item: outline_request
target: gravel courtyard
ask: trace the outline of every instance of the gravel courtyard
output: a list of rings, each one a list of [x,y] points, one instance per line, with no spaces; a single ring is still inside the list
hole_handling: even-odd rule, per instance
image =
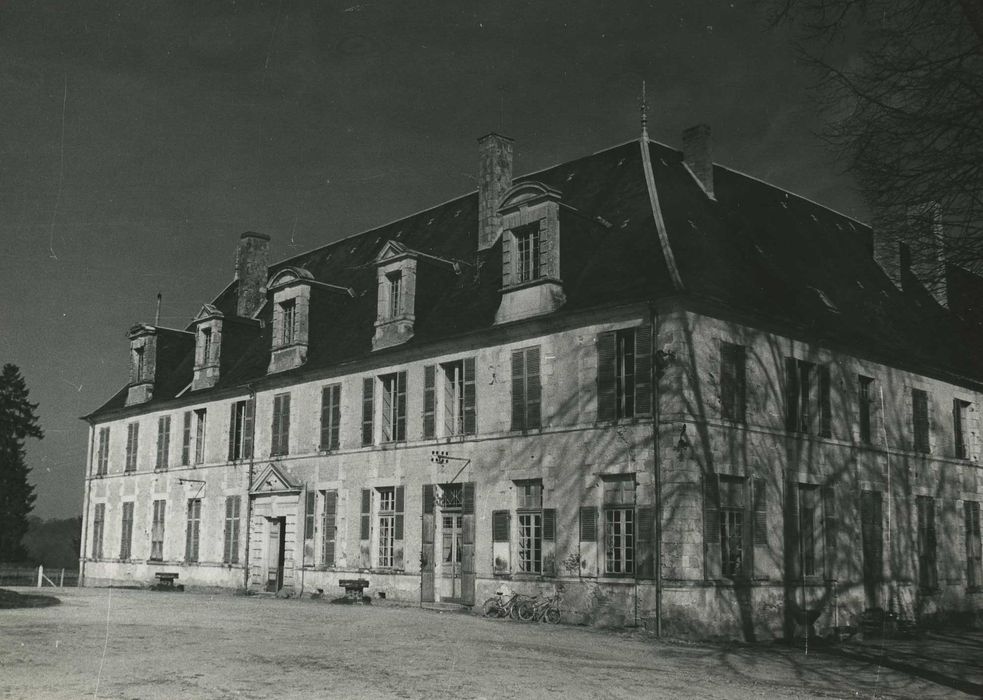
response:
[[[857,697],[975,697],[983,687],[959,670],[946,671],[945,651],[926,673],[892,657],[768,646],[722,646],[660,643],[641,632],[615,632],[494,620],[390,605],[337,606],[318,601],[103,589],[67,589],[56,592],[63,604],[45,609],[0,610],[0,696],[14,698],[263,698],[272,697],[385,698],[638,697],[760,698]],[[952,643],[974,654],[983,654],[983,634]]]

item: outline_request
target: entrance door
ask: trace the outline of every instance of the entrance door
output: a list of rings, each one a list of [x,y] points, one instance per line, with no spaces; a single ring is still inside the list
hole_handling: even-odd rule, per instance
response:
[[[441,600],[460,602],[462,597],[461,583],[462,561],[462,515],[458,512],[446,512],[442,515],[441,582]]]
[[[861,494],[861,528],[863,559],[863,576],[866,602],[867,608],[875,608],[880,607],[880,588],[882,580],[883,555],[882,501],[880,491],[863,490]]]
[[[269,536],[267,546],[267,572],[268,570],[266,591],[277,593],[282,587],[284,570],[285,517],[268,518],[269,526]]]

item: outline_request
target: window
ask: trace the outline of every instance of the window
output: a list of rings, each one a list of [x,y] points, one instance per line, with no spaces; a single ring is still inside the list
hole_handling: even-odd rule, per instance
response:
[[[337,509],[337,491],[321,491],[323,500],[322,521],[321,566],[326,568],[335,566],[336,533]]]
[[[601,333],[597,337],[598,368],[597,372],[598,420],[607,421],[644,415],[651,412],[651,366],[650,359],[651,329],[648,325]]]
[[[145,348],[141,346],[134,349],[135,382],[138,383],[143,381],[146,369],[145,364]]]
[[[959,399],[954,399],[953,404],[954,449],[956,458],[966,459],[970,457],[967,441],[969,433],[968,426],[968,416],[971,405],[970,403]]]
[[[516,242],[517,257],[516,266],[516,282],[521,283],[533,280],[541,276],[541,259],[539,222],[514,230],[513,235]]]
[[[290,393],[274,395],[271,437],[271,456],[280,456],[289,454],[290,410]]]
[[[103,539],[105,516],[105,503],[99,503],[94,505],[93,524],[93,537],[91,555],[93,559],[101,559],[103,556]]]
[[[200,525],[201,519],[201,499],[189,499],[187,505],[186,549],[185,561],[190,563],[199,562]]]
[[[510,570],[510,545],[511,541],[510,532],[510,512],[506,510],[498,510],[492,512],[492,538],[493,560],[493,573],[497,575],[508,574]]]
[[[132,533],[133,529],[133,516],[134,502],[123,502],[122,507],[121,529],[120,556],[120,560],[129,560],[131,557]]]
[[[241,400],[231,404],[230,414],[229,447],[228,460],[232,462],[252,458],[253,451],[254,402],[250,400]]]
[[[134,472],[137,468],[139,428],[139,423],[131,423],[127,425],[127,438],[126,455],[124,472]]]
[[[745,574],[745,560],[744,529],[746,505],[746,480],[739,477],[722,477],[720,479],[720,527],[722,575],[727,578],[738,578]]]
[[[935,500],[928,496],[917,496],[916,500],[918,523],[917,541],[919,586],[924,590],[935,590],[938,585],[937,554],[937,540],[935,522]]]
[[[374,378],[363,378],[362,422],[362,446],[371,445],[374,441]]]
[[[467,358],[458,361],[442,365],[444,377],[444,396],[445,436],[472,434],[476,433],[475,399],[476,390],[474,358]]]
[[[192,417],[192,411],[185,411],[183,418],[182,443],[181,464],[185,466],[190,464],[191,454]]]
[[[406,372],[399,372],[380,377],[382,384],[382,442],[388,442],[402,441],[406,439]]]
[[[334,450],[340,447],[340,429],[341,407],[340,401],[341,385],[337,384],[322,388],[320,444],[321,450]]]
[[[721,418],[741,422],[745,422],[746,398],[746,348],[742,345],[723,342],[721,348],[720,388],[721,394]]]
[[[836,493],[832,487],[824,487],[814,484],[790,482],[786,485],[786,525],[789,529],[785,545],[791,548],[787,555],[790,565],[789,575],[791,580],[822,577],[835,579],[836,547],[837,538]]]
[[[108,470],[109,442],[110,438],[110,427],[104,427],[99,430],[98,450],[97,454],[96,475],[103,475],[107,474]]]
[[[163,561],[163,551],[165,528],[166,500],[154,500],[153,505],[153,513],[151,533],[151,546],[150,559],[153,561]]]
[[[635,521],[634,514],[635,486],[633,477],[619,477],[603,480],[604,518],[605,573],[609,575],[630,575],[634,574],[635,544]]]
[[[307,491],[305,499],[304,541],[313,543],[315,535],[316,509],[316,491]]]
[[[225,515],[223,561],[227,564],[237,564],[239,559],[240,518],[241,496],[227,496],[225,502]]]
[[[859,437],[861,442],[870,444],[872,441],[872,427],[871,422],[873,399],[872,392],[874,379],[862,375],[858,375],[858,399],[859,421]]]
[[[395,489],[391,488],[379,489],[379,512],[378,516],[379,530],[379,535],[377,565],[382,568],[389,568],[393,566],[393,555],[395,535]]]
[[[293,298],[280,303],[281,317],[282,321],[281,326],[280,346],[284,346],[292,344],[295,340],[296,336],[296,302]]]
[[[820,503],[818,486],[803,484],[799,484],[799,540],[801,560],[801,572],[804,577],[818,576],[820,572],[820,563],[822,554],[820,548],[821,542]]]
[[[764,479],[738,476],[708,474],[704,482],[704,527],[705,575],[707,579],[727,578],[732,579],[765,578],[767,572],[766,568],[770,555],[768,548],[766,490]],[[757,561],[757,571],[754,565]]]
[[[981,559],[983,559],[983,549],[981,549],[980,508],[980,502],[964,501],[967,574],[967,586],[972,589],[979,589],[983,583],[983,568],[981,568]]]
[[[541,395],[540,372],[540,356],[538,346],[512,352],[512,430],[526,430],[537,429],[541,427]]]
[[[882,581],[883,561],[883,532],[882,495],[879,491],[865,490],[861,492],[861,531],[863,562],[863,575],[865,586],[872,601],[877,593],[876,585]]]
[[[195,464],[202,464],[205,460],[205,440],[206,418],[206,409],[198,409],[194,411],[195,417]]]
[[[201,333],[202,337],[201,341],[202,347],[202,352],[201,365],[208,365],[212,355],[212,328],[202,328]]]
[[[518,570],[525,573],[542,573],[543,526],[542,497],[542,482],[538,480],[526,481],[516,482],[517,500],[518,542]]]
[[[402,272],[397,270],[386,274],[388,286],[388,318],[395,318],[402,313]]]
[[[156,467],[158,469],[165,469],[168,467],[169,455],[169,444],[171,421],[170,416],[161,416],[158,420]]]
[[[826,437],[831,436],[831,408],[829,367],[825,365],[819,365],[793,358],[786,358],[786,428],[791,432],[816,434]]]
[[[926,391],[912,388],[911,392],[913,427],[913,451],[926,454],[930,452],[930,436],[928,412],[928,396]]]

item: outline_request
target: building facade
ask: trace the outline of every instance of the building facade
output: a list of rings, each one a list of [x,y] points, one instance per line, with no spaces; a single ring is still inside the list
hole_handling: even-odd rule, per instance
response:
[[[479,191],[271,266],[268,236],[248,232],[240,237],[234,281],[182,330],[139,324],[130,330],[131,372],[126,386],[86,419],[91,423],[81,562],[85,585],[152,584],[155,573],[175,572],[186,586],[294,595],[338,591],[339,579],[366,578],[370,593],[407,601],[479,604],[504,583],[529,594],[563,588],[563,616],[572,623],[653,625],[668,634],[766,638],[851,624],[864,609],[881,607],[911,618],[983,608],[981,587],[979,420],[983,366],[973,353],[982,335],[970,300],[978,297],[975,277],[953,270],[950,288],[923,284],[901,248],[882,244],[869,226],[712,162],[706,126],[686,132],[681,152],[643,138],[534,174],[512,177],[512,141],[494,133],[479,140]]]

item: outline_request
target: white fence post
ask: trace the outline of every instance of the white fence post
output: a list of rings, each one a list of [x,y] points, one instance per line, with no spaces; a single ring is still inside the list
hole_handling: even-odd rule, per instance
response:
[[[63,568],[62,567],[60,575],[59,588],[63,588],[65,569]]]
[[[39,565],[38,568],[37,586],[35,587],[41,588],[43,579],[43,565]]]

